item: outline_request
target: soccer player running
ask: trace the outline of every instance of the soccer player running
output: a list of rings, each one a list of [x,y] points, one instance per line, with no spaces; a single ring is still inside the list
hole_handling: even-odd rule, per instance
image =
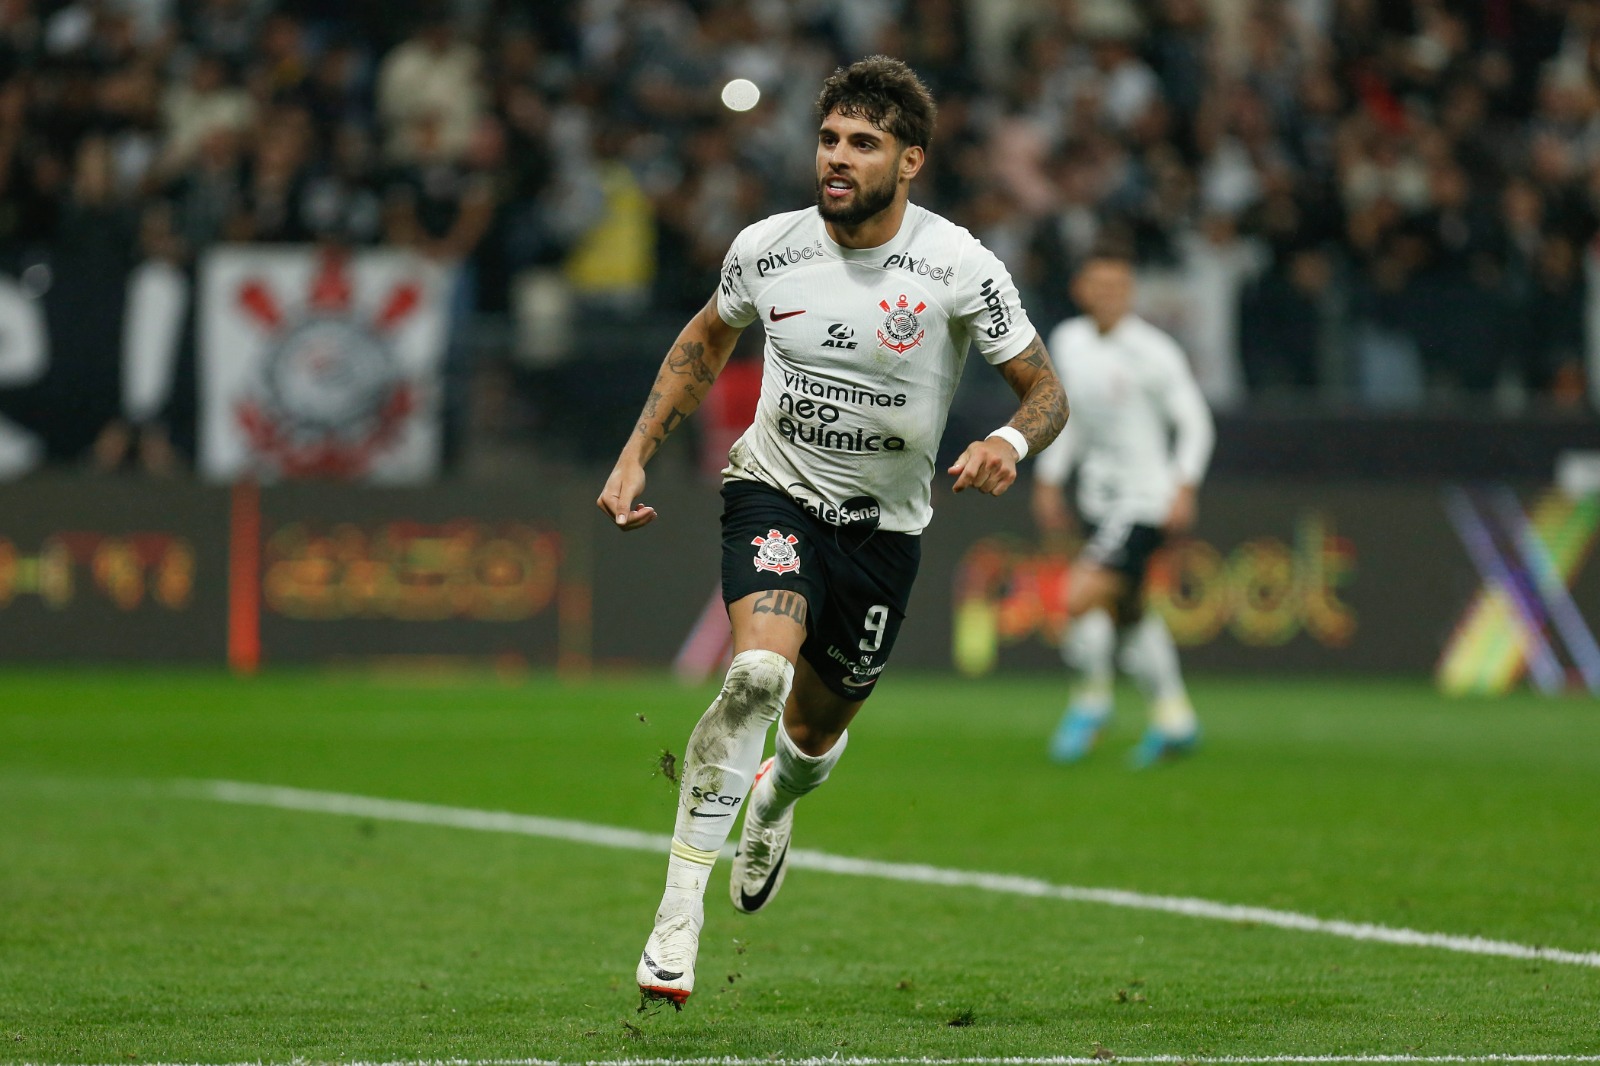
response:
[[[1062,382],[1074,399],[1075,415],[1066,431],[1036,458],[1032,504],[1037,525],[1047,534],[1071,533],[1074,524],[1062,489],[1072,468],[1077,466],[1077,508],[1084,521],[1084,544],[1072,567],[1067,597],[1069,625],[1062,647],[1064,659],[1082,675],[1050,744],[1050,756],[1060,762],[1076,762],[1091,751],[1113,707],[1113,656],[1120,645],[1122,664],[1150,701],[1150,724],[1130,759],[1139,768],[1190,751],[1198,741],[1198,724],[1184,684],[1172,636],[1160,613],[1144,609],[1145,584],[1150,558],[1168,537],[1190,529],[1196,517],[1196,494],[1215,444],[1212,417],[1181,349],[1170,336],[1131,312],[1134,284],[1131,256],[1109,245],[1096,249],[1074,280],[1073,294],[1084,314],[1060,324],[1050,336],[1050,349],[1057,354]]]
[[[919,534],[929,521],[935,454],[970,343],[1004,376],[1022,402],[1008,424],[966,447],[950,468],[954,489],[999,495],[1015,482],[1017,462],[1054,439],[1069,414],[1062,387],[1003,264],[967,231],[908,201],[909,186],[923,165],[935,121],[935,103],[916,75],[899,60],[876,55],[833,73],[819,95],[815,207],[769,217],[740,232],[725,258],[719,291],[685,326],[664,361],[637,424],[596,502],[623,531],[641,528],[657,517],[643,496],[646,462],[701,402],[746,327],[760,317],[766,332],[762,387],[754,425],[731,447],[722,489],[722,588],[731,623],[734,655],[720,692],[688,737],[664,894],[636,971],[642,993],[682,1005],[692,993],[708,876],[742,806],[745,817],[729,883],[734,908],[749,914],[769,905],[783,882],[795,801],[824,783],[847,746],[846,729],[881,677],[900,629],[920,555]],[[773,758],[761,761],[768,729],[781,716]]]

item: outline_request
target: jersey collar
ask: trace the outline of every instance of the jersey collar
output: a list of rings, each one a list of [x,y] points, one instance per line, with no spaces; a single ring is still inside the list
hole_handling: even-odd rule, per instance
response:
[[[834,241],[828,232],[819,210],[813,209],[813,216],[821,243],[839,259],[855,262],[869,262],[880,261],[901,250],[910,242],[911,233],[922,221],[923,209],[909,202],[899,229],[893,238],[881,245],[869,248],[847,248]]]

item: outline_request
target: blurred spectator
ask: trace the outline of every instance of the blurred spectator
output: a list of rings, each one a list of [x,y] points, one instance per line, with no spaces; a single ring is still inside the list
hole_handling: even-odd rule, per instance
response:
[[[443,459],[446,469],[454,468],[461,455],[473,365],[470,337],[471,320],[478,303],[478,276],[473,259],[494,216],[496,201],[495,176],[503,165],[504,137],[497,120],[483,119],[459,154],[452,154],[445,140],[445,122],[436,112],[421,111],[411,118],[405,139],[410,148],[409,160],[395,167],[388,176],[384,197],[385,237],[390,244],[415,249],[452,269],[447,346],[443,377]]]
[[[446,140],[446,123],[440,115],[424,111],[411,118],[404,135],[410,150],[406,159],[390,170],[385,189],[386,240],[395,245],[415,248],[431,257],[457,265],[471,256],[487,231],[495,203],[493,175],[503,152],[503,135],[493,121],[485,121],[459,152],[452,151]]]
[[[230,233],[231,239],[264,242],[305,242],[313,236],[306,217],[307,154],[310,140],[309,120],[304,111],[293,108],[279,108],[260,130],[259,137],[245,174],[240,217]]]
[[[474,45],[459,39],[447,5],[439,1],[423,7],[413,34],[385,57],[379,70],[376,91],[378,113],[386,126],[388,156],[401,164],[419,161],[426,155],[433,160],[456,160],[465,153],[482,111],[480,52]],[[425,132],[429,142],[420,145],[415,137]]]
[[[369,100],[363,60],[356,48],[349,42],[341,41],[329,45],[315,61],[309,77],[304,85],[303,101],[326,148],[330,139],[351,128],[366,129],[372,126],[372,108]]]
[[[1276,262],[1245,289],[1239,330],[1241,363],[1249,392],[1257,396],[1308,393],[1319,385],[1321,327],[1324,297],[1333,278],[1327,254],[1313,248],[1301,248]]]
[[[26,121],[30,98],[29,85],[22,77],[15,77],[0,90],[0,248],[11,254],[46,240],[54,231],[62,178],[61,161],[43,144],[41,134]]]
[[[309,101],[313,62],[303,28],[298,20],[287,14],[277,13],[264,20],[258,37],[250,78],[252,91],[255,98],[268,104],[306,105]]]
[[[565,271],[579,300],[592,308],[636,314],[644,309],[654,279],[656,260],[655,214],[649,199],[622,157],[623,134],[611,128],[597,138],[594,177],[602,200],[594,224],[577,240],[565,262]],[[709,296],[730,235],[719,245],[701,240],[698,226],[717,228],[719,211],[702,217],[689,206],[676,231],[674,270],[702,282],[692,288]],[[701,197],[700,208],[716,207],[711,198],[726,196],[728,209],[738,209],[738,190],[722,181],[730,176],[735,187],[739,178],[729,173],[725,142],[711,135],[703,151],[700,187],[679,188],[686,205]]]
[[[1498,352],[1495,344],[1497,265],[1493,260],[1492,218],[1474,199],[1464,171],[1452,160],[1436,164],[1428,175],[1427,208],[1416,213],[1410,222],[1419,256],[1411,266],[1409,307],[1410,332],[1417,341],[1424,365],[1433,381],[1484,395],[1495,385]]]
[[[1556,404],[1569,409],[1581,404],[1584,393],[1584,318],[1586,311],[1586,285],[1577,247],[1568,238],[1558,235],[1547,238],[1540,247],[1534,274],[1534,287],[1528,314],[1529,330],[1511,350],[1525,352],[1522,379],[1530,392],[1546,394]]]
[[[117,196],[111,147],[103,137],[86,137],[79,145],[48,264],[49,282],[44,301],[52,360],[45,381],[47,395],[40,407],[50,420],[43,433],[50,454],[77,461],[120,411],[120,357],[127,278],[137,259],[138,217],[134,208]]]
[[[242,134],[250,125],[256,114],[255,102],[247,91],[238,85],[228,61],[216,52],[195,56],[187,80],[166,92],[162,107],[165,135],[159,168],[164,175],[175,176],[194,163],[204,141],[213,133],[220,131],[235,135]]]
[[[241,65],[248,61],[254,44],[262,10],[270,6],[257,0],[178,0],[181,20],[187,31],[186,36],[200,51],[224,57],[236,65]]]
[[[239,132],[227,126],[218,126],[203,135],[191,164],[166,186],[165,196],[171,206],[172,233],[181,241],[188,257],[195,257],[207,247],[219,241],[239,239],[249,236],[245,216],[245,161]]]
[[[376,150],[366,130],[359,124],[346,123],[331,127],[332,143],[308,171],[300,202],[300,222],[313,240],[355,245],[375,244],[381,236],[383,219],[382,202],[374,180]]]

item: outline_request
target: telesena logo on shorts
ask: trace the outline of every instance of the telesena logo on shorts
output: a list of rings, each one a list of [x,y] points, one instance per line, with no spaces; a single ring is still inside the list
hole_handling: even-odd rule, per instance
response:
[[[871,533],[877,529],[881,520],[882,506],[875,498],[865,495],[857,495],[838,504],[814,500],[809,497],[806,486],[801,483],[792,483],[786,488],[792,500],[808,513],[826,523],[859,534]]]

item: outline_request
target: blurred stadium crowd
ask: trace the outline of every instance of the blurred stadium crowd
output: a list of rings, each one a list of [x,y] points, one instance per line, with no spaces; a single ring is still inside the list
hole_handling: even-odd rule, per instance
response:
[[[558,371],[634,345],[652,366],[678,323],[710,295],[725,247],[743,224],[813,200],[814,92],[835,65],[878,50],[906,58],[933,86],[942,108],[930,165],[913,197],[969,227],[1010,265],[1041,328],[1072,312],[1066,283],[1075,263],[1108,227],[1134,239],[1157,321],[1164,305],[1213,400],[1225,408],[1303,395],[1396,409],[1497,400],[1502,408],[1585,406],[1586,249],[1600,222],[1600,1],[1572,0],[340,0],[0,0],[0,265],[18,274],[47,257],[57,284],[113,279],[152,257],[190,268],[202,250],[221,241],[390,243],[460,264],[456,362],[504,363],[505,392],[561,386]],[[78,308],[51,329],[82,337],[75,392],[114,370],[117,324]],[[718,94],[739,76],[761,88],[758,106],[735,113]],[[109,462],[130,444],[82,418]]]

